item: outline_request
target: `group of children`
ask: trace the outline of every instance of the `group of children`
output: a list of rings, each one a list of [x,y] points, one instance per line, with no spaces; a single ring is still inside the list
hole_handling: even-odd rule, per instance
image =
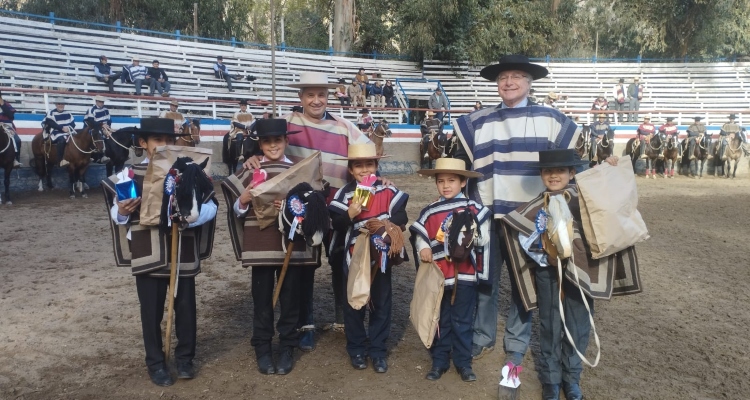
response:
[[[437,161],[435,169],[419,170],[419,174],[434,176],[438,199],[424,208],[410,229],[419,263],[435,263],[445,275],[445,290],[440,305],[439,327],[431,350],[432,367],[426,375],[427,380],[437,380],[449,369],[451,358],[462,381],[472,382],[477,379],[472,369],[471,345],[473,316],[477,297],[477,285],[488,280],[489,264],[498,258],[489,253],[491,211],[463,194],[468,179],[479,178],[481,174],[467,170],[462,160],[443,158]],[[320,263],[320,252],[297,243],[280,293],[281,309],[276,328],[279,332],[279,358],[274,364],[271,344],[274,334],[272,297],[274,281],[278,279],[285,254],[282,235],[276,227],[259,228],[252,206],[255,171],[245,170],[230,177],[224,187],[230,208],[227,212],[230,228],[244,232],[235,248],[245,267],[252,267],[252,291],[254,314],[252,340],[260,372],[264,374],[288,374],[294,366],[294,349],[299,342],[298,321],[301,302],[295,269]],[[328,248],[329,258],[340,260],[346,282],[353,249],[365,224],[373,219],[387,221],[405,231],[408,220],[406,212],[407,194],[379,178],[373,184],[366,205],[355,195],[358,185],[376,175],[380,159],[373,144],[350,144],[348,154],[348,171],[353,180],[337,191],[328,207],[333,234]],[[382,268],[376,263],[367,306],[357,310],[346,304],[344,310],[346,349],[354,369],[366,369],[369,357],[376,372],[385,373],[388,369],[386,342],[390,334],[392,299],[392,268],[396,262],[392,260]],[[565,394],[573,384],[577,392],[580,370],[568,371],[569,365],[580,366],[576,353],[563,343],[555,294],[539,298],[540,313],[550,320],[541,324],[544,399],[558,397],[561,385],[561,374],[574,377],[566,381]],[[160,278],[157,293],[149,294],[141,271],[133,268],[137,279],[149,373],[154,383],[165,386],[173,384],[162,353],[160,324],[166,283]],[[177,303],[177,333],[179,341],[176,353],[179,378],[193,378],[192,359],[195,349],[195,296],[193,274],[183,278],[181,271]],[[260,164],[268,180],[294,165],[285,152],[288,141],[287,121],[282,119],[258,120],[256,131],[263,157]],[[540,160],[555,160],[533,164],[549,192],[559,192],[568,189],[580,161],[571,149],[540,152]],[[526,252],[537,264],[537,289],[554,292],[559,284],[555,270],[546,266],[553,264],[544,253],[519,236]],[[172,121],[164,122],[164,130],[148,130],[154,122],[142,120],[138,142],[152,158],[157,145],[167,144],[176,137],[171,127]],[[114,238],[116,226],[134,223],[140,204],[140,198],[122,201],[110,200]],[[576,291],[570,290],[563,301],[570,307],[578,307],[584,299],[576,298]],[[201,222],[214,218],[216,207],[211,215],[202,216],[191,228],[198,229]],[[578,351],[585,352],[587,343],[577,343]],[[278,199],[273,205],[279,210],[283,205]],[[364,325],[367,310],[369,314],[369,326]],[[166,266],[166,257],[158,266]],[[589,337],[587,330],[579,335]]]

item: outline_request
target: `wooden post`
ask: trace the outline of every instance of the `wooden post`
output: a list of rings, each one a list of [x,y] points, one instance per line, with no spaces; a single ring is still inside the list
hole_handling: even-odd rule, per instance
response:
[[[274,6],[275,0],[270,0],[271,30],[271,56],[272,78],[272,107],[275,111],[276,107],[276,86],[275,63],[275,49],[276,45],[275,36],[275,8]]]
[[[174,291],[177,277],[176,276],[178,252],[178,224],[173,221],[172,226],[171,253],[170,278],[168,296],[168,306],[167,321],[164,345],[165,361],[169,361],[171,345],[171,335],[174,306]]]
[[[275,308],[279,297],[281,288],[287,271],[289,266],[289,263],[291,258],[294,245],[294,241],[289,241],[287,245],[287,250],[284,261],[273,296],[272,307]]]
[[[197,18],[198,12],[198,2],[194,3],[193,24],[193,36],[195,36],[194,41],[196,42],[199,40],[197,39],[198,33],[198,16]]]

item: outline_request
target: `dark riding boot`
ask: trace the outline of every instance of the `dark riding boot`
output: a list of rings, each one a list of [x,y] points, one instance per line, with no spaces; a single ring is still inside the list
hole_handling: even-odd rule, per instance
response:
[[[689,160],[694,160],[695,158],[694,152],[696,143],[695,138],[690,138],[688,144],[688,152]]]
[[[638,158],[644,159],[648,157],[645,155],[646,139],[647,138],[642,137],[640,139],[641,143],[640,144],[640,157]]]
[[[67,144],[64,138],[60,138],[57,144],[57,159],[61,168],[69,164],[68,161],[64,160],[64,155],[66,144]]]
[[[590,162],[593,162],[596,155],[596,150],[597,146],[595,137],[590,139],[589,159]]]
[[[238,162],[241,163],[245,160],[243,152],[243,141],[244,137],[242,133],[237,133],[235,137],[235,141],[234,146],[236,146],[236,153],[234,153],[238,155]]]

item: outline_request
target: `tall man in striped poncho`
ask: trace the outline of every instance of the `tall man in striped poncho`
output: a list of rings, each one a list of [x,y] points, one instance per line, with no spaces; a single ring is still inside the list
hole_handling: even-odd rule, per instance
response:
[[[500,267],[504,261],[509,266],[507,249],[504,243],[499,219],[516,208],[536,197],[545,188],[537,176],[539,172],[528,168],[526,163],[538,161],[538,151],[556,148],[572,148],[575,143],[577,125],[558,110],[541,106],[528,100],[532,81],[546,77],[549,70],[539,65],[531,64],[525,55],[509,55],[501,58],[499,63],[483,68],[480,74],[485,79],[496,82],[502,102],[498,106],[485,108],[459,118],[454,126],[459,139],[454,157],[464,160],[471,169],[484,175],[475,181],[470,181],[470,197],[490,208],[494,217],[491,228],[490,259],[497,261],[490,266],[490,285],[480,285],[478,289],[477,310],[474,326],[472,354],[476,359],[493,349],[496,340]],[[517,365],[521,364],[531,336],[531,314],[526,311],[520,299],[515,282],[511,281],[511,305],[506,324],[504,342],[506,361]],[[507,395],[510,399],[516,393],[509,391]]]
[[[288,123],[288,131],[301,131],[289,137],[289,143],[286,149],[286,155],[295,164],[320,149],[322,156],[322,169],[323,177],[330,185],[327,201],[329,204],[335,193],[349,181],[346,160],[336,160],[347,157],[349,144],[368,143],[369,139],[351,122],[328,113],[326,109],[329,96],[329,89],[335,89],[338,84],[330,83],[326,74],[315,72],[302,72],[298,83],[289,84],[290,87],[298,88],[303,112],[293,112],[284,116]],[[300,299],[301,303],[299,324],[302,331],[300,337],[300,349],[304,351],[314,350],[313,285],[316,266],[312,267],[298,267],[306,269],[300,275]],[[331,266],[336,315],[333,327],[343,330],[343,304],[345,300],[345,283],[343,273],[344,252],[342,248],[335,254],[327,254]],[[260,168],[258,158],[252,156],[243,164],[247,168]],[[391,183],[385,179],[384,184]]]

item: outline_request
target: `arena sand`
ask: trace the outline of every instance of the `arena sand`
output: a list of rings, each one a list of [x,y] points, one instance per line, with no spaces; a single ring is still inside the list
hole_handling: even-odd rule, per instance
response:
[[[144,367],[138,304],[134,281],[127,268],[115,269],[104,203],[100,191],[93,190],[89,199],[68,200],[66,192],[59,190],[40,194],[33,192],[15,194],[15,205],[0,207],[0,399],[134,399],[138,398],[205,399],[261,398],[274,399],[495,399],[502,358],[501,340],[496,350],[473,364],[479,379],[473,384],[462,383],[453,369],[436,383],[424,380],[431,359],[407,319],[415,271],[411,263],[394,270],[394,303],[388,374],[352,370],[346,353],[343,333],[319,330],[316,351],[298,354],[294,371],[288,376],[265,376],[258,373],[250,342],[252,309],[249,273],[234,260],[226,229],[223,198],[221,202],[215,249],[197,279],[199,340],[196,364],[199,373],[193,381],[181,381],[166,389],[151,384]],[[747,259],[750,232],[747,203],[750,179],[639,179],[640,208],[653,238],[638,246],[644,293],[596,303],[596,322],[602,343],[601,365],[584,370],[582,386],[588,399],[741,399],[750,396],[750,359],[747,329],[750,324],[750,264]],[[413,220],[422,206],[435,199],[433,182],[416,176],[393,176],[398,186],[411,194],[408,211]],[[331,321],[333,312],[329,267],[317,270],[315,319],[319,327]],[[535,329],[531,351],[524,360],[522,399],[539,399],[542,393],[533,367],[538,346]],[[503,273],[498,337],[500,341],[508,306],[507,273]]]

